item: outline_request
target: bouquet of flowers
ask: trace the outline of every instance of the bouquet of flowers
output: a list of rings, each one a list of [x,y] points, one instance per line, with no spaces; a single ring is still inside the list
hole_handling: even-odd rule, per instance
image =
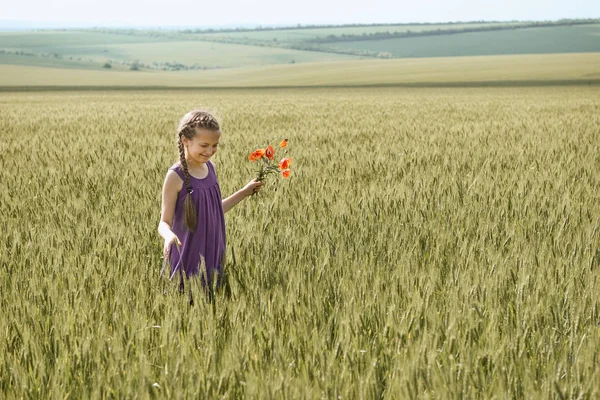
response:
[[[283,158],[278,163],[275,161],[275,152],[273,146],[269,145],[264,149],[258,149],[251,153],[248,160],[255,162],[259,162],[259,167],[257,171],[257,181],[264,181],[269,174],[278,174],[280,171],[283,178],[288,178],[292,172],[289,168],[291,164],[291,158]],[[287,138],[280,142],[279,147],[282,148],[286,148],[288,144]]]

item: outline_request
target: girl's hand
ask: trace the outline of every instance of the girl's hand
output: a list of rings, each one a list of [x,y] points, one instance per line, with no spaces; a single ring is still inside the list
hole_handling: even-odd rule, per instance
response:
[[[246,197],[251,196],[257,193],[261,190],[264,185],[264,182],[258,181],[254,179],[249,182],[249,183],[245,185],[242,191]]]
[[[166,259],[169,255],[170,250],[172,243],[176,243],[179,246],[181,246],[181,243],[177,236],[173,233],[171,233],[173,234],[165,239],[165,241],[163,251],[163,255]]]

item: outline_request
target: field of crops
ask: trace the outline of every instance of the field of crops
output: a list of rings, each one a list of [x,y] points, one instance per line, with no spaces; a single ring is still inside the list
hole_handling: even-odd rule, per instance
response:
[[[161,63],[181,64],[188,67],[197,66],[204,68],[225,68],[280,64],[329,61],[351,59],[359,59],[358,56],[312,51],[300,51],[291,49],[260,46],[249,46],[196,40],[199,38],[171,33],[175,37],[143,35],[113,34],[87,31],[69,31],[61,32],[47,31],[45,32],[0,32],[0,50],[7,52],[0,52],[0,64],[42,66],[57,65],[69,68],[101,69],[104,63],[109,62],[118,69],[122,62],[130,63],[137,61],[149,67]]]
[[[43,66],[60,66],[68,68],[80,68],[101,70],[104,63],[110,62],[114,68],[119,68],[122,62],[138,61],[148,66],[167,63],[206,68],[226,68],[295,63],[359,59],[358,56],[321,52],[303,51],[281,48],[250,46],[194,40],[172,40],[168,41],[161,37],[155,38],[107,34],[72,32],[72,36],[80,35],[91,40],[86,46],[68,37],[62,38],[58,35],[47,34],[55,43],[50,44],[46,38],[30,33],[8,34],[0,34],[0,49],[7,49],[8,53],[0,54],[0,64]],[[24,54],[18,54],[21,50]]]
[[[359,49],[380,52],[389,52],[395,57],[447,57],[483,55],[516,54],[537,54],[595,52],[600,52],[600,24],[569,27],[537,28],[456,34],[382,40],[376,41],[362,41],[333,43],[327,46],[342,49],[346,48]]]
[[[150,86],[175,87],[284,87],[355,86],[422,86],[517,85],[537,85],[575,83],[587,85],[600,83],[600,52],[594,53],[522,55],[513,56],[416,58],[389,60],[353,60],[304,64],[210,70],[204,71],[164,71],[82,70],[12,65],[0,65],[0,89],[9,91],[11,87],[53,87],[101,87],[110,86],[146,88]]]
[[[596,87],[466,89],[322,89],[219,91],[67,92],[3,93],[0,99],[0,209],[3,225],[0,237],[0,398],[97,398],[102,397],[271,398],[596,398],[600,397],[600,92]],[[223,124],[222,150],[214,157],[224,196],[238,189],[254,175],[246,155],[258,146],[288,137],[294,172],[290,179],[274,181],[256,197],[248,199],[226,214],[228,235],[227,284],[212,303],[205,301],[196,282],[192,287],[197,300],[192,308],[171,283],[165,296],[159,278],[162,244],[157,232],[161,187],[167,168],[178,158],[173,138],[176,121],[189,109],[208,106]]]
[[[198,41],[174,41],[170,42],[163,42],[140,44],[134,44],[112,45],[110,53],[104,56],[116,59],[131,59],[148,60],[159,63],[169,62],[173,63],[178,62],[187,65],[192,65],[196,64],[206,68],[228,68],[244,66],[245,67],[265,65],[314,62],[320,62],[357,59],[360,57],[347,55],[322,52],[300,51],[281,48],[261,47]]]

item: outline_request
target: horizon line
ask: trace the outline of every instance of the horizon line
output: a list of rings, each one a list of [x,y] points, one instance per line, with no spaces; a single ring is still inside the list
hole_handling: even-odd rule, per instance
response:
[[[414,21],[406,22],[356,22],[334,23],[285,23],[281,24],[263,23],[228,23],[213,25],[177,25],[167,24],[163,25],[157,24],[125,24],[103,25],[89,22],[45,21],[10,19],[0,19],[0,30],[19,29],[23,30],[40,29],[46,29],[50,30],[57,29],[100,28],[125,29],[129,28],[162,29],[188,29],[192,28],[201,29],[237,29],[286,28],[290,29],[299,28],[339,27],[360,26],[389,26],[412,25],[433,25],[456,24],[493,23],[538,22],[555,22],[572,20],[575,21],[581,21],[600,22],[600,17],[584,17],[580,18],[533,19],[513,19],[499,20],[481,19],[475,20],[431,21],[426,21],[418,22]],[[16,26],[1,26],[9,23],[26,25],[33,25],[38,24],[47,26],[24,26],[20,27]]]

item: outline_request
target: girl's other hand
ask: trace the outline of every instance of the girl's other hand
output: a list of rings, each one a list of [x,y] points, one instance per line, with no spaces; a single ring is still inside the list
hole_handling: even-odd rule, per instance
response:
[[[242,190],[246,196],[250,196],[255,194],[259,192],[262,188],[264,186],[264,182],[258,181],[256,179],[252,179],[248,184],[246,184]]]
[[[177,236],[174,233],[166,239],[164,244],[163,253],[164,258],[168,258],[170,250],[172,244],[175,243],[179,246],[181,246],[181,243]]]

